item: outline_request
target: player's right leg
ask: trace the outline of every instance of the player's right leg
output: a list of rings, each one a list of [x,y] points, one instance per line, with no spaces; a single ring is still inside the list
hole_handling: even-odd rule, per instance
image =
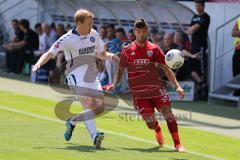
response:
[[[139,114],[141,115],[149,129],[151,129],[155,131],[155,137],[157,141],[158,142],[160,147],[163,147],[164,145],[164,141],[161,129],[156,118],[154,114],[154,104],[153,104],[151,99],[135,99],[134,101],[134,105]]]
[[[84,106],[84,111],[83,111],[79,114],[69,120],[69,124],[71,125],[67,125],[67,128],[65,134],[65,138],[66,140],[71,138],[73,129],[72,130],[72,126],[74,126],[78,123],[83,121],[89,133],[94,145],[94,148],[99,149],[101,148],[101,144],[103,139],[104,139],[104,133],[100,132],[97,132],[95,121],[95,116],[96,116],[104,112],[104,106],[105,106],[103,97],[99,97],[97,98],[85,96],[81,96],[80,99],[81,104]]]
[[[82,76],[81,78],[80,74],[81,70],[74,70],[67,76],[68,84],[74,93],[74,94],[78,95],[80,102],[84,108],[84,111],[83,111],[77,115],[67,120],[66,125],[66,130],[64,134],[65,139],[68,141],[71,139],[73,130],[78,122],[84,122],[85,125],[88,130],[92,140],[93,140],[95,148],[100,148],[101,142],[105,134],[97,132],[95,122],[95,116],[96,116],[104,112],[105,105],[104,102],[104,98],[101,89],[101,85],[99,81],[96,81],[92,83],[88,83],[84,81]]]
[[[65,130],[64,137],[66,141],[69,141],[71,139],[73,130],[74,130],[75,126],[75,125],[71,123],[71,118],[69,118],[66,122],[66,132]]]
[[[99,149],[101,148],[101,144],[105,136],[103,132],[97,132],[95,121],[95,116],[96,116],[104,112],[104,110],[105,106],[103,97],[102,96],[100,97],[83,97],[82,96],[81,101],[83,104],[86,112],[87,109],[89,113],[91,110],[93,115],[90,114],[85,117],[84,118],[84,123],[89,132],[91,139],[92,137],[93,144],[95,149]]]

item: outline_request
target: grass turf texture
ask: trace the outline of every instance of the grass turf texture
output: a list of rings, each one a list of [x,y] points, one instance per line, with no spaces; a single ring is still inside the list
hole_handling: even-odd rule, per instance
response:
[[[97,160],[102,159],[106,160],[115,159],[124,160],[137,159],[139,160],[144,159],[159,159],[163,160],[172,159],[172,160],[183,159],[195,160],[202,159],[208,159],[197,155],[186,153],[176,153],[173,149],[165,148],[160,148],[156,145],[135,140],[120,136],[107,133],[102,145],[103,149],[97,151],[93,149],[91,140],[87,131],[84,127],[77,126],[70,142],[65,142],[63,138],[63,134],[65,130],[65,124],[54,122],[22,114],[0,109],[0,160],[22,160],[35,159],[50,160],[55,159],[62,160],[69,159],[67,160],[76,159]],[[189,150],[204,154],[232,160],[240,158],[240,140],[238,139],[200,130],[180,126],[179,128],[182,144]],[[52,118],[56,118],[54,112],[54,108],[57,102],[39,98],[1,91],[0,94],[0,106],[4,106],[22,111]],[[119,117],[119,113],[115,112],[111,112],[101,117],[97,118],[96,122],[98,128],[128,135],[146,140],[155,142],[154,136],[154,132],[148,129],[143,121],[139,120],[127,121]],[[169,132],[165,123],[161,123],[166,145],[173,145]],[[80,111],[79,105],[74,104],[71,111],[76,113]],[[196,101],[190,105],[199,105]]]

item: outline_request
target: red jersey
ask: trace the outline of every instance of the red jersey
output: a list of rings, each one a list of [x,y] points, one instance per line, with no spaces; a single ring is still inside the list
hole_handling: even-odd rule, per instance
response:
[[[127,68],[128,72],[128,81],[131,95],[134,97],[149,98],[155,97],[161,95],[163,90],[161,89],[165,89],[165,88],[160,77],[160,73],[158,73],[157,68],[157,64],[164,64],[165,66],[165,57],[163,53],[160,48],[156,45],[146,40],[146,44],[144,48],[139,46],[134,42],[123,48],[120,59],[119,67]]]

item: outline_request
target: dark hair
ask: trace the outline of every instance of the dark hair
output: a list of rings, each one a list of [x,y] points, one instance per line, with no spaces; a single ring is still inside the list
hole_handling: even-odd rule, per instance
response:
[[[92,27],[94,30],[98,31],[98,29],[96,25],[93,25]]]
[[[144,27],[148,28],[148,26],[145,20],[141,18],[139,18],[135,20],[134,25],[134,29],[138,28],[139,29],[146,28]]]
[[[205,6],[205,0],[195,0],[195,3],[202,4],[200,5]]]
[[[56,26],[54,22],[53,21],[50,25],[51,30],[52,29],[56,29]]]
[[[174,31],[182,34],[185,33],[180,29],[178,28]]]
[[[106,30],[107,28],[107,26],[105,25],[103,25],[99,28],[102,29]]]
[[[41,27],[41,23],[36,23],[34,27],[35,29]]]
[[[66,26],[66,28],[72,28],[71,24],[68,23]]]
[[[133,33],[132,34],[134,33],[133,30],[134,29],[131,29],[127,32],[129,33]]]
[[[183,35],[185,33],[180,29],[176,29],[174,33],[173,32],[174,36],[176,33],[180,33],[181,38],[183,41],[184,37]]]
[[[19,24],[19,21],[16,19],[14,19],[10,22],[14,22],[18,24]]]
[[[161,40],[162,40],[166,32],[162,30],[163,31],[161,31],[158,33],[160,41]]]
[[[105,27],[110,28],[114,30],[115,30],[115,28],[114,24],[106,24],[108,25]]]
[[[153,34],[158,34],[159,32],[158,28],[154,27],[152,29],[151,27],[150,33]]]
[[[30,27],[29,21],[26,19],[21,19],[19,23],[21,24],[19,25],[22,25],[25,29],[29,29]]]
[[[60,22],[57,26],[57,27],[61,27],[61,28],[65,29],[65,26],[61,23]]]
[[[117,29],[116,28],[116,32],[119,32],[126,36],[126,34],[125,30],[121,27]]]

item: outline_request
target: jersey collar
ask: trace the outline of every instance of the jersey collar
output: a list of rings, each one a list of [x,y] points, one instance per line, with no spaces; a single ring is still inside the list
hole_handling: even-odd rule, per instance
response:
[[[72,30],[72,34],[74,34],[80,36],[80,35],[77,31],[75,26]]]
[[[147,46],[149,43],[148,39],[147,41],[146,39],[145,46],[143,47],[138,46],[138,45],[134,40],[135,47],[138,48],[138,47],[141,48],[147,48]]]
[[[80,39],[86,39],[88,35],[83,35],[85,36],[80,35],[79,32],[78,33],[75,26],[72,30],[72,34],[74,34],[80,37]]]

